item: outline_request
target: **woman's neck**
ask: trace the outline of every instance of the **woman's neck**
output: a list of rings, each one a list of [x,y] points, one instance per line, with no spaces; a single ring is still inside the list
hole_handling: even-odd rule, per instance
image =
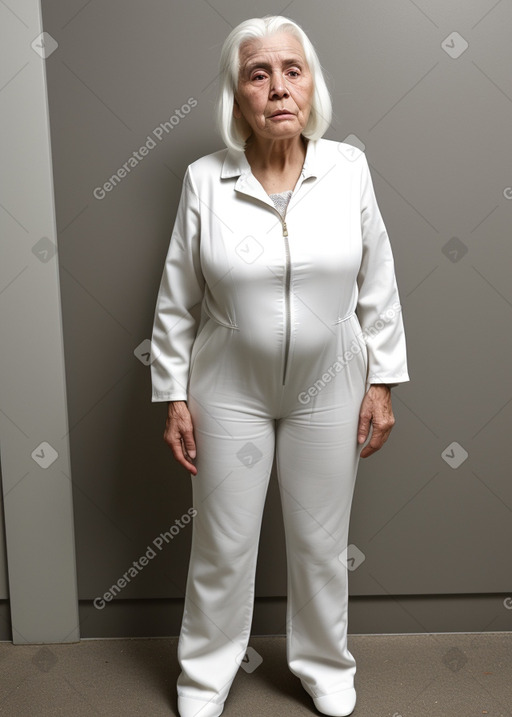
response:
[[[302,167],[306,155],[307,139],[300,135],[290,138],[278,140],[266,140],[252,136],[247,140],[245,148],[245,155],[254,172],[285,174],[297,167]]]

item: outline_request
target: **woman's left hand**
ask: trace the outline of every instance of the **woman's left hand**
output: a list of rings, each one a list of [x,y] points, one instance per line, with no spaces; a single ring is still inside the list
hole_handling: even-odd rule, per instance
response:
[[[387,386],[383,384],[372,384],[366,393],[364,397],[360,408],[358,430],[357,436],[358,444],[364,443],[368,436],[370,429],[370,424],[372,424],[372,435],[370,441],[360,453],[360,457],[364,458],[372,454],[381,448],[388,438],[395,421],[392,409],[391,400],[391,389]]]

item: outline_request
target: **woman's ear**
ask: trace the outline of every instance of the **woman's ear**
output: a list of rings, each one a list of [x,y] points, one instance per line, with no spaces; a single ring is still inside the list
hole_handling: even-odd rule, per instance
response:
[[[241,119],[242,115],[238,101],[236,97],[236,93],[235,93],[233,101],[233,116],[237,119]]]

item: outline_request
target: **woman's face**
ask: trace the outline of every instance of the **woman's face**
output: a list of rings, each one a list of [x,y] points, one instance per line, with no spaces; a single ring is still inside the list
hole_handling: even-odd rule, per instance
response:
[[[301,43],[293,35],[283,32],[268,37],[253,39],[243,44],[240,49],[240,66],[238,88],[235,94],[234,115],[237,119],[242,117],[257,136],[268,139],[282,139],[291,138],[301,133],[308,121],[314,89],[312,76],[307,65]],[[275,115],[280,110],[286,110],[286,114]]]

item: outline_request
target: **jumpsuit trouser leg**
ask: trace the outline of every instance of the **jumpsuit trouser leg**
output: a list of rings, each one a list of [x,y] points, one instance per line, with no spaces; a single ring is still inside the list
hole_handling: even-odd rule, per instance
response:
[[[313,421],[306,416],[281,418],[277,434],[276,462],[285,530],[288,577],[287,622],[287,657],[290,670],[300,679],[305,690],[313,697],[329,695],[354,686],[356,663],[347,646],[348,578],[343,552],[347,548],[350,512],[360,449],[356,445],[357,421],[340,418],[341,410],[333,406],[316,411]]]
[[[256,563],[262,516],[275,450],[286,542],[288,581],[287,623],[287,658],[289,667],[312,697],[328,695],[353,686],[357,663],[347,647],[348,580],[346,564],[339,558],[347,546],[351,505],[360,451],[356,441],[359,408],[365,392],[366,360],[358,356],[306,403],[297,398],[321,374],[326,359],[325,352],[312,364],[295,372],[284,387],[265,370],[259,378],[266,382],[267,390],[256,390],[255,377],[249,365],[241,366],[238,375],[234,369],[233,352],[220,356],[221,343],[210,340],[211,353],[223,367],[223,379],[214,384],[205,375],[190,386],[188,405],[192,417],[197,450],[197,475],[191,477],[195,515],[183,618],[178,646],[178,658],[182,671],[177,681],[178,698],[189,698],[209,708],[196,714],[221,714],[210,709],[224,703],[248,646],[253,612]]]

